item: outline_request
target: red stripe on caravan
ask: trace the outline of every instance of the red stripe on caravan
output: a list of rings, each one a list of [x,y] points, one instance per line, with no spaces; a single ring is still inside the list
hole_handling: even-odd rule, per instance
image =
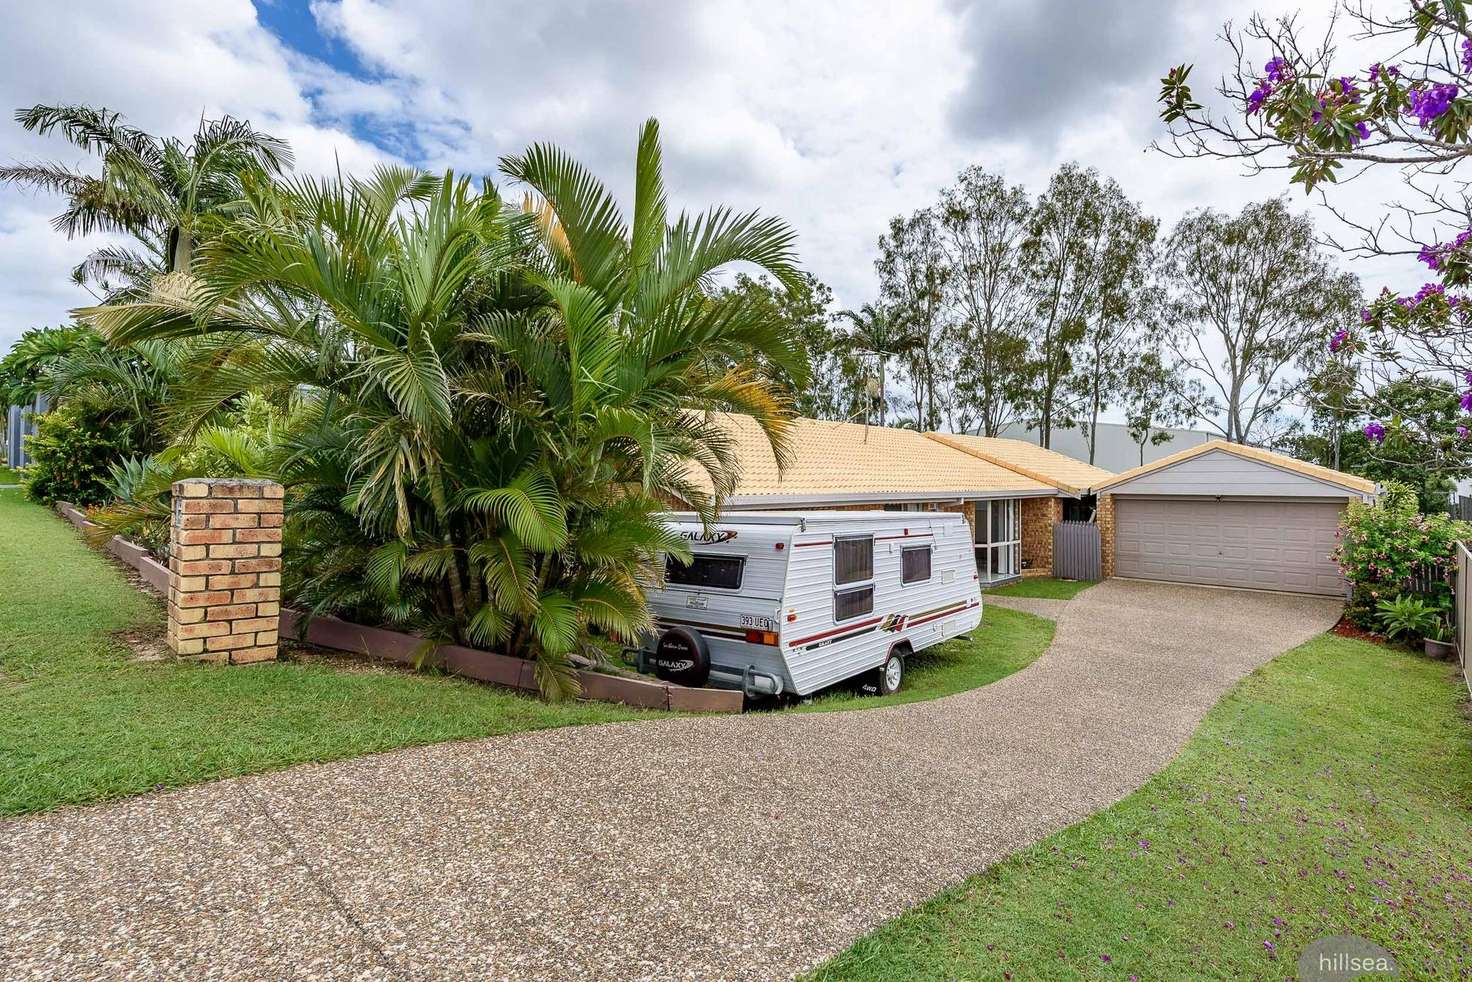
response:
[[[810,546],[832,545],[833,540],[828,540],[799,543],[795,543],[793,547],[798,548]]]
[[[789,646],[795,646],[825,638],[834,635],[848,632],[880,622],[883,617],[875,617],[870,620],[846,624],[840,627],[804,638],[788,642]]]

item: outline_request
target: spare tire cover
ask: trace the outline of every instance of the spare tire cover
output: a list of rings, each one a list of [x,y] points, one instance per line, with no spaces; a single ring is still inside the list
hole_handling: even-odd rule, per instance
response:
[[[681,627],[672,627],[661,636],[651,661],[658,677],[664,680],[687,686],[702,686],[709,680],[710,664],[708,646],[703,636],[697,631]]]

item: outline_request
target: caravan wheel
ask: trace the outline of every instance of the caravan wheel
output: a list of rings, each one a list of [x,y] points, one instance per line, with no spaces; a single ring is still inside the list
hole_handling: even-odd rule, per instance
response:
[[[888,695],[898,691],[903,683],[904,665],[901,651],[898,647],[891,650],[885,663],[877,670],[877,687],[879,695]]]

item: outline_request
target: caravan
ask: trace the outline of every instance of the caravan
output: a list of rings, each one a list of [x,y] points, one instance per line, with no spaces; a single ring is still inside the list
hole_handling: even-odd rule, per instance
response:
[[[665,516],[674,531],[689,542],[693,556],[687,564],[668,556],[663,583],[647,591],[658,631],[645,639],[636,654],[640,667],[679,684],[741,688],[748,696],[807,695],[864,673],[872,673],[877,690],[887,694],[901,687],[905,656],[971,630],[981,622],[982,606],[971,530],[961,514],[945,513],[819,511],[729,513],[709,527],[689,512]]]

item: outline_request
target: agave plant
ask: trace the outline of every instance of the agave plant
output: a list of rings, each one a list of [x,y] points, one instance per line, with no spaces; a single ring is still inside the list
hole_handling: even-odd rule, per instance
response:
[[[191,275],[163,277],[146,300],[79,311],[115,343],[204,335],[172,410],[183,426],[200,425],[244,392],[296,393],[303,406],[278,446],[279,474],[289,485],[287,588],[317,610],[370,609],[439,638],[454,638],[534,659],[542,692],[557,699],[577,694],[574,657],[593,653],[592,629],[635,635],[651,626],[640,583],[655,575],[658,554],[688,552],[658,521],[660,507],[678,497],[710,517],[738,477],[731,441],[714,414],[739,411],[757,419],[783,460],[790,409],[785,395],[748,367],[759,357],[801,380],[806,365],[795,339],[742,296],[716,295],[711,279],[731,262],[754,262],[785,283],[795,276],[791,230],[777,219],[716,209],[695,216],[667,214],[657,124],[651,120],[640,134],[632,221],[591,174],[561,151],[541,144],[501,164],[531,195],[523,207],[510,207],[493,187],[396,168],[381,169],[369,181],[248,181],[237,220],[203,247]]]

